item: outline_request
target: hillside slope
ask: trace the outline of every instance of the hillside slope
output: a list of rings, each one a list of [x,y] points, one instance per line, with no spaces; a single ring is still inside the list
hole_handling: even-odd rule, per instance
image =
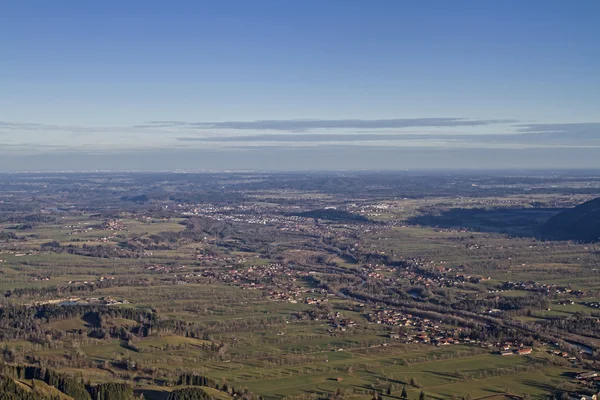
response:
[[[600,198],[596,198],[573,208],[564,211],[551,218],[543,225],[541,230],[544,237],[549,239],[566,240],[572,240],[590,242],[600,240]]]

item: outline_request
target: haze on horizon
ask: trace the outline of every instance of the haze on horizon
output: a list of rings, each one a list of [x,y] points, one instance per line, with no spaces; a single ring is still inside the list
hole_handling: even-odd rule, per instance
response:
[[[0,7],[0,171],[212,169],[216,170],[257,169],[274,170],[600,168],[600,3],[594,0],[470,1],[359,1],[355,0],[305,1],[113,1],[94,2],[33,0],[8,2]]]

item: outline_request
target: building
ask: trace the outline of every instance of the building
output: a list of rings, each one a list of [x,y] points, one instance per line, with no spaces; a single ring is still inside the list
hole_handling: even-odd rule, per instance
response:
[[[597,396],[595,395],[590,396],[588,395],[577,394],[573,394],[570,396],[571,400],[597,400]]]
[[[587,372],[582,372],[580,373],[575,377],[579,380],[586,380],[594,378],[598,376],[598,372],[594,371],[591,371]]]

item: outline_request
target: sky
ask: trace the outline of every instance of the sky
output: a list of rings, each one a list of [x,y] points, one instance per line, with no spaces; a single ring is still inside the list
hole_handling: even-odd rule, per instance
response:
[[[600,0],[528,0],[438,0],[297,0],[141,1],[23,0],[0,2],[0,171],[117,170],[270,170],[600,168]]]

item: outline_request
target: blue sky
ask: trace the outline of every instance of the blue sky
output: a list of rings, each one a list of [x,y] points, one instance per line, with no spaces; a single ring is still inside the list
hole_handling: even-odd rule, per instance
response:
[[[600,59],[600,2],[595,0],[465,1],[246,0],[194,1],[20,1],[0,3],[0,169],[66,169],[65,155],[79,161],[68,168],[119,168],[144,169],[158,168],[219,169],[281,169],[421,168],[554,167],[557,155],[567,167],[600,167]],[[286,168],[285,161],[297,153],[298,162]],[[412,160],[402,155],[417,151],[424,156]],[[484,165],[488,159],[498,159],[495,166]]]

